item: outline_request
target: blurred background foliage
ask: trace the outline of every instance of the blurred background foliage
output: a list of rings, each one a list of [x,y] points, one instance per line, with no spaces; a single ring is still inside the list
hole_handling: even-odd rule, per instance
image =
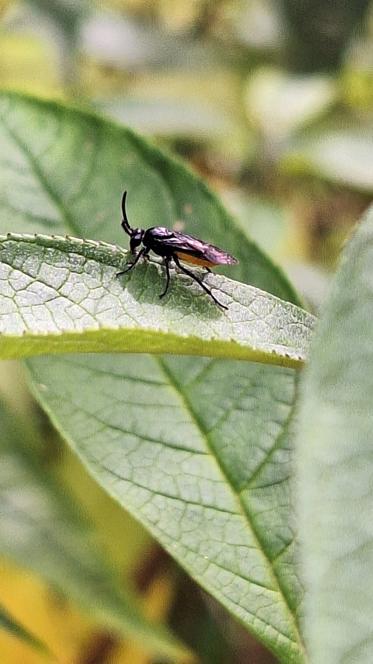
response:
[[[301,0],[35,0],[0,0],[0,86],[64,100],[105,114],[149,136],[160,145],[182,156],[207,180],[260,246],[285,268],[311,308],[317,310],[323,300],[341,248],[357,217],[373,197],[373,3],[369,0]],[[57,437],[29,395],[20,365],[3,362],[0,380],[1,395],[12,411],[26,421],[43,465],[80,504],[95,526],[108,559],[140,595],[147,614],[168,622],[207,664],[271,663],[274,659],[254,642],[190,581],[140,527],[106,496]],[[3,561],[0,565],[0,605],[52,652],[57,661],[78,664],[145,664],[151,660],[138,647],[112,636],[36,577]],[[9,632],[0,631],[1,664],[35,664],[46,661],[47,655]]]

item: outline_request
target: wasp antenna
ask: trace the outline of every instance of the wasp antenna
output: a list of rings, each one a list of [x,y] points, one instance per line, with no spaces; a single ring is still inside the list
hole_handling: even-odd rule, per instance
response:
[[[123,215],[126,219],[126,210],[125,205],[126,203],[127,191],[124,191],[122,198],[121,204]]]
[[[126,211],[126,203],[127,191],[124,191],[122,199],[122,205],[121,203],[123,218],[121,224],[124,230],[127,234],[131,236],[133,234],[133,230],[130,225],[128,219]]]

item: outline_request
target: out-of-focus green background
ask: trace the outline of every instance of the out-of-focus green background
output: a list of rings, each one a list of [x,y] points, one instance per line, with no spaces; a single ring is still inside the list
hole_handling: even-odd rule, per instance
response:
[[[0,0],[0,86],[58,99],[101,112],[133,128],[182,157],[207,180],[260,246],[284,267],[310,307],[316,311],[323,302],[341,247],[359,215],[371,200],[373,191],[373,3],[366,0],[302,0],[109,0],[98,2],[79,0]],[[170,621],[177,633],[198,651],[204,662],[269,664],[275,660],[237,626],[228,622],[225,613],[193,584],[134,521],[127,517],[92,481],[54,433],[25,388],[22,368],[14,363],[2,363],[0,389],[13,410],[21,414],[47,443],[46,466],[77,497],[95,524],[108,556],[127,581],[142,594],[147,615]],[[0,598],[7,610],[47,644],[60,662],[82,664],[135,664],[150,661],[140,649],[101,630],[65,600],[33,576],[4,562],[0,564]],[[0,658],[2,664],[35,664],[46,660],[39,652],[0,631]]]

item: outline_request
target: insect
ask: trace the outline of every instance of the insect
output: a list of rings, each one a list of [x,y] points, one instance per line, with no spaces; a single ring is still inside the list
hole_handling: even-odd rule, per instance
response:
[[[159,226],[153,227],[146,230],[137,228],[132,228],[129,223],[126,211],[126,200],[127,192],[125,191],[122,198],[122,208],[123,218],[121,224],[124,230],[130,237],[130,250],[134,260],[128,264],[127,268],[116,274],[120,276],[133,269],[141,257],[147,258],[148,254],[152,251],[163,258],[166,271],[166,287],[159,297],[163,298],[168,291],[170,280],[170,263],[174,262],[179,269],[196,281],[215,303],[223,308],[228,309],[213,294],[211,290],[204,284],[201,278],[183,265],[180,261],[195,265],[204,266],[209,273],[211,267],[223,264],[235,264],[239,262],[233,256],[213,245],[204,242],[192,236]],[[142,246],[137,252],[137,248]]]

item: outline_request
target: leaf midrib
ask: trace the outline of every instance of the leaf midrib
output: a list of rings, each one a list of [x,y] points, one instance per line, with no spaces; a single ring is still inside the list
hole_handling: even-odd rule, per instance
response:
[[[236,500],[238,507],[238,512],[243,518],[255,540],[258,549],[262,554],[264,558],[266,567],[273,581],[274,591],[279,593],[290,615],[294,629],[299,641],[295,641],[289,637],[285,637],[302,651],[304,651],[304,647],[296,618],[290,606],[289,599],[284,591],[274,568],[273,567],[255,527],[251,516],[243,504],[241,497],[240,492],[236,490],[231,478],[222,464],[211,444],[208,433],[193,407],[190,401],[170,370],[168,368],[162,357],[154,356],[155,360],[168,381],[170,386],[176,393],[183,406],[201,434],[211,455],[215,460],[223,476],[230,488]]]

